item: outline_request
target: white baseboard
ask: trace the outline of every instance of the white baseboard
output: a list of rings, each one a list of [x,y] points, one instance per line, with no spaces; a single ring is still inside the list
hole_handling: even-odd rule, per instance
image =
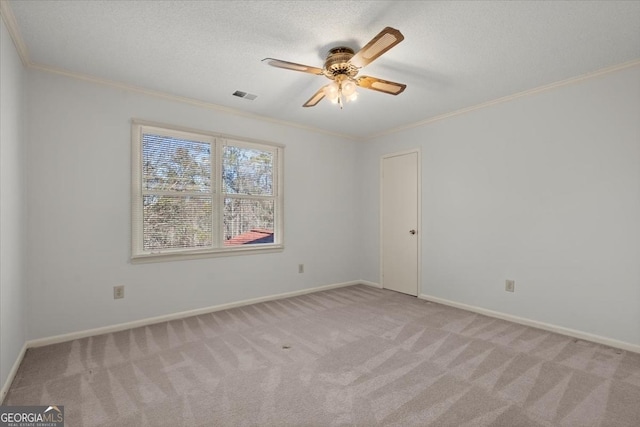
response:
[[[0,405],[3,404],[5,396],[8,392],[10,387],[24,358],[26,351],[28,347],[26,341],[22,347],[11,369],[7,378],[0,391]]]
[[[377,288],[383,288],[379,283],[361,280],[353,281],[327,285],[262,297],[212,306],[160,316],[148,318],[97,328],[26,341],[23,346],[0,392],[0,402],[3,401],[15,376],[28,348],[44,346],[102,334],[115,332],[158,323],[254,304],[274,300],[298,296],[321,291],[360,284]],[[594,342],[612,347],[618,348],[633,352],[640,353],[640,345],[633,344],[554,325],[515,316],[424,294],[420,294],[418,298],[438,303],[517,323]]]
[[[378,283],[367,281],[361,280],[357,283],[373,287],[380,289],[382,289],[382,285]]]
[[[7,393],[28,348],[32,348],[64,342],[82,338],[120,331],[193,316],[239,307],[263,302],[286,298],[353,285],[362,284],[378,287],[377,284],[358,280],[322,286],[278,294],[196,309],[154,317],[102,327],[42,338],[30,340],[25,342],[10,372],[7,379],[0,392],[0,403],[2,402]]]
[[[64,342],[82,338],[120,331],[183,318],[254,304],[269,301],[297,296],[337,288],[349,286],[364,283],[361,281],[351,281],[340,283],[327,285],[295,291],[223,304],[148,318],[102,327],[37,339],[27,341],[27,348],[32,348]]]
[[[491,317],[509,321],[520,324],[584,340],[593,342],[607,346],[621,349],[637,353],[640,353],[640,345],[634,344],[576,330],[555,325],[520,317],[475,306],[448,300],[424,294],[417,296],[422,299],[465,310],[485,315]]]

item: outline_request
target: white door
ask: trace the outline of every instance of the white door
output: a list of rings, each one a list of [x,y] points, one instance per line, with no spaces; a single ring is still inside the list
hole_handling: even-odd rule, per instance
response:
[[[417,296],[418,292],[419,268],[419,199],[419,155],[416,151],[383,156],[381,162],[381,270],[383,288]]]

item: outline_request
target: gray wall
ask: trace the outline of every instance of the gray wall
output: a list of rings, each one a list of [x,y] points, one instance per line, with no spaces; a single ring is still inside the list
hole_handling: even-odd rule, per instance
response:
[[[29,214],[27,240],[29,248],[29,338],[34,339],[265,296],[356,280],[360,271],[351,256],[359,250],[359,241],[352,225],[358,221],[359,206],[352,196],[357,193],[357,157],[358,143],[316,133],[203,108],[48,73],[32,70],[29,74],[29,159],[28,198]],[[278,253],[132,265],[130,261],[131,118],[136,118],[286,144],[284,156],[285,216],[285,251]],[[125,284],[125,299],[113,301],[112,286]],[[305,263],[305,273],[298,274],[298,263]]]
[[[1,38],[0,233],[0,380],[3,384],[25,340],[41,338],[231,302],[362,279],[379,283],[379,159],[382,154],[418,147],[422,149],[422,279],[419,293],[640,345],[640,77],[640,67],[626,69],[361,143],[308,131],[34,70],[24,71],[3,23]],[[130,119],[138,118],[285,144],[285,251],[280,253],[134,265],[130,261]],[[118,283],[126,286],[126,299],[113,301],[111,288]],[[504,293],[504,279],[516,280],[516,293]],[[305,274],[297,274],[297,264],[305,263]]]
[[[640,67],[634,67],[570,84],[376,139],[363,148],[361,208],[376,213],[379,205],[379,158],[383,154],[420,146],[422,154],[422,277],[420,290],[422,294],[640,345]],[[364,217],[363,231],[362,279],[379,282],[379,235],[378,214]],[[504,292],[505,279],[515,279],[516,289],[514,294]]]
[[[4,385],[25,341],[26,333],[24,310],[26,306],[25,255],[25,208],[24,149],[26,140],[24,122],[24,95],[25,83],[23,67],[4,22],[0,19],[0,387]]]

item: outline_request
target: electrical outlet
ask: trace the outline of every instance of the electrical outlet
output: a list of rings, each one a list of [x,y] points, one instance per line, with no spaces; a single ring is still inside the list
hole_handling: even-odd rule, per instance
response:
[[[513,280],[506,280],[505,285],[505,291],[510,292],[514,292],[515,290],[515,281]]]
[[[299,264],[298,269],[298,273],[304,273],[304,264]]]
[[[114,294],[114,299],[120,299],[124,298],[124,285],[117,285],[119,286],[114,286],[113,290]]]

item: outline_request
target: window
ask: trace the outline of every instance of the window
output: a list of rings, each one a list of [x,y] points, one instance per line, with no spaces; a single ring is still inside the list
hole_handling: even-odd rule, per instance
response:
[[[204,132],[174,128],[146,122],[134,121],[132,127],[132,260],[137,261],[187,258],[283,250],[282,209],[283,205],[282,180],[283,146]]]

